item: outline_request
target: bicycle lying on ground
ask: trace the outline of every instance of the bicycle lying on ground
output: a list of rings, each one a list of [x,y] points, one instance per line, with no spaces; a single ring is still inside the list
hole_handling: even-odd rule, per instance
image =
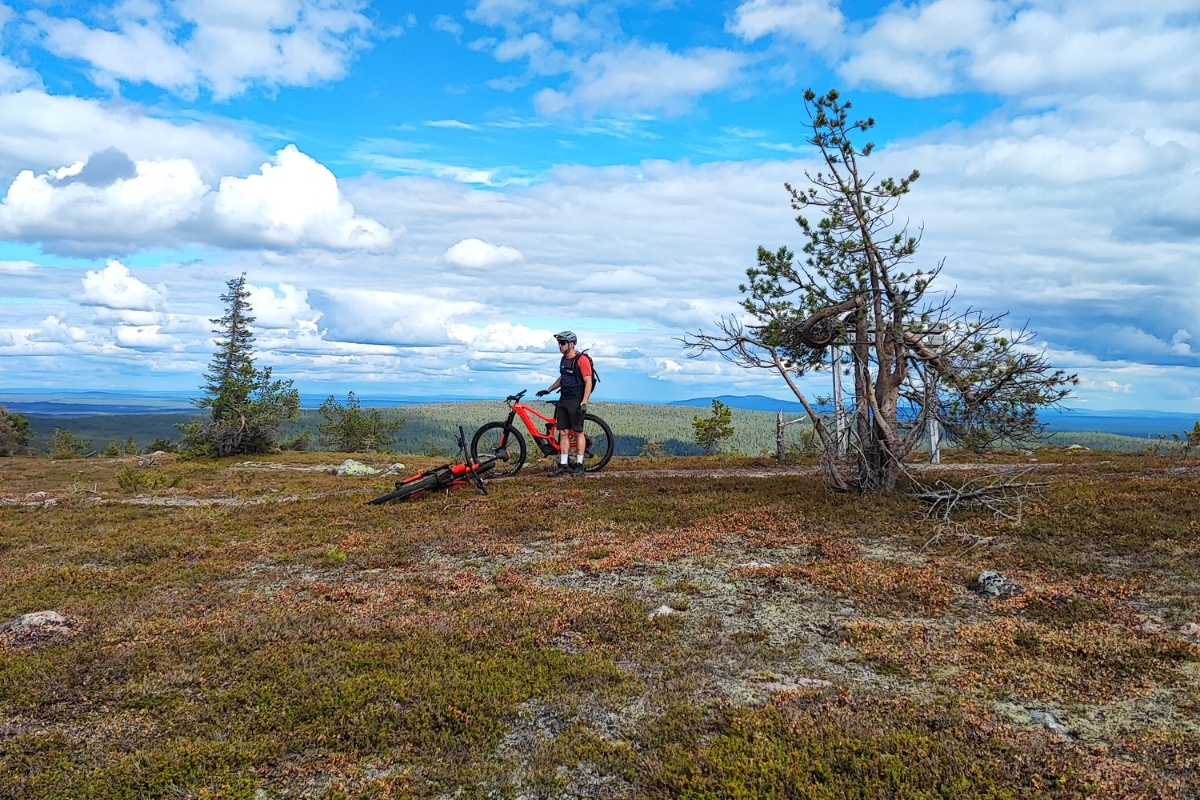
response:
[[[465,442],[465,434],[461,426],[456,440],[463,458],[462,463],[446,464],[422,471],[416,475],[397,483],[393,491],[368,501],[367,504],[375,505],[384,504],[392,501],[409,499],[444,487],[474,483],[478,490],[486,495],[487,490],[482,481],[482,476],[493,470],[497,464],[508,460],[508,453],[502,448],[497,448],[487,453],[481,458],[474,458],[468,455]]]
[[[510,455],[506,465],[497,467],[491,472],[491,477],[509,477],[517,474],[525,464],[527,453],[525,438],[514,425],[515,418],[519,417],[545,457],[559,454],[558,433],[554,416],[546,416],[519,401],[527,392],[523,390],[518,394],[507,397],[505,401],[511,409],[506,420],[490,422],[484,425],[475,433],[471,443],[471,454],[474,459],[504,450]],[[587,413],[584,417],[585,452],[583,460],[586,472],[597,472],[608,463],[614,452],[615,440],[609,424],[595,414]],[[576,437],[572,434],[568,447],[576,449]],[[546,400],[549,404],[556,405],[558,400]]]

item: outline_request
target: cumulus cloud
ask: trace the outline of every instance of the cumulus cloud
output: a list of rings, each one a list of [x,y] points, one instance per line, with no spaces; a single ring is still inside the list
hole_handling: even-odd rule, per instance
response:
[[[481,328],[468,325],[449,325],[448,332],[451,337],[469,344],[473,352],[497,352],[506,353],[525,350],[544,350],[553,340],[553,334],[547,329],[532,329],[522,324],[514,325],[508,322],[486,324]]]
[[[66,344],[74,344],[87,341],[88,337],[87,332],[81,327],[68,325],[56,315],[49,315],[39,323],[38,330],[28,336],[29,340],[35,342]]]
[[[472,237],[460,241],[448,248],[443,255],[444,262],[467,269],[482,270],[515,265],[524,261],[524,255],[518,250],[508,246],[498,245]]]
[[[321,321],[327,338],[331,340],[397,346],[421,346],[442,345],[460,341],[449,334],[450,326],[460,324],[459,319],[483,310],[486,306],[474,301],[445,300],[417,292],[374,291],[359,289],[338,289],[310,292],[310,304],[322,314]]]
[[[122,347],[138,350],[163,350],[180,348],[180,343],[176,338],[162,333],[159,326],[154,325],[144,326],[118,325],[113,328],[113,335],[116,343]]]
[[[250,293],[249,302],[253,310],[255,329],[293,329],[305,327],[315,330],[315,323],[320,317],[320,313],[314,310],[308,303],[308,292],[289,283],[281,283],[277,290],[270,287],[247,284],[246,288]]]
[[[337,249],[385,250],[392,245],[392,233],[374,219],[357,216],[353,207],[340,192],[335,176],[324,166],[291,144],[276,153],[274,160],[263,164],[259,173],[246,178],[228,177],[221,179],[214,205],[216,219],[221,229],[238,245],[291,248],[309,246]]]
[[[115,260],[109,260],[104,269],[87,271],[82,280],[83,291],[71,298],[84,305],[102,306],[107,308],[149,312],[161,309],[167,298],[167,287],[162,284],[152,287],[132,275],[128,267]]]
[[[197,121],[193,119],[176,120],[164,119],[133,103],[108,103],[65,95],[53,95],[33,88],[11,93],[0,93],[0,118],[6,122],[0,126],[0,175],[11,177],[24,168],[43,172],[66,163],[83,162],[93,153],[115,147],[134,161],[187,159],[208,182],[251,166],[260,154],[258,148],[243,134],[227,123],[213,120]]]
[[[189,97],[204,87],[219,101],[240,94],[253,84],[267,87],[306,86],[343,77],[350,61],[369,44],[372,23],[362,12],[362,0],[258,0],[250,3],[145,0],[118,4],[104,17],[105,27],[91,27],[79,19],[55,17],[36,10],[27,15],[41,33],[42,44],[58,56],[86,61],[97,84],[149,83]]]
[[[76,255],[99,255],[122,253],[158,245],[200,244],[230,247],[288,250],[310,247],[337,250],[384,251],[392,245],[392,232],[375,220],[357,215],[340,190],[335,176],[325,167],[290,144],[250,177],[223,177],[216,192],[205,183],[195,165],[186,159],[132,161],[116,148],[94,153],[88,160],[38,175],[27,169],[18,174],[0,205],[0,236],[20,241],[40,241],[47,250]]]
[[[774,34],[820,47],[828,43],[831,39],[840,38],[845,20],[837,1],[823,0],[750,0],[738,6],[727,23],[726,29],[749,42]]]
[[[53,251],[81,254],[97,254],[128,251],[136,241],[144,246],[165,241],[164,235],[197,213],[208,189],[192,162],[180,159],[141,162],[128,177],[120,177],[109,170],[103,177],[111,182],[98,181],[100,170],[88,171],[92,159],[37,176],[30,170],[21,171],[13,182],[0,206],[0,236],[17,240],[46,242]]]
[[[119,180],[129,180],[137,177],[137,167],[128,155],[113,146],[102,151],[95,152],[84,162],[77,162],[75,165],[57,170],[52,173],[59,186],[65,186],[74,183],[81,183],[94,188],[105,188],[114,184]]]

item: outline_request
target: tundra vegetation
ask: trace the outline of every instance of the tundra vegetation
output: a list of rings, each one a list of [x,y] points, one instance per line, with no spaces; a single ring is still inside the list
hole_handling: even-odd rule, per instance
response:
[[[944,526],[911,496],[831,493],[815,459],[787,467],[753,458],[616,459],[604,473],[564,485],[533,477],[494,482],[487,497],[464,489],[400,505],[363,506],[392,485],[381,478],[338,478],[320,466],[338,460],[320,452],[186,461],[3,459],[0,466],[0,623],[30,612],[57,610],[68,627],[39,637],[0,631],[0,798],[283,797],[615,797],[1168,798],[1200,795],[1200,648],[1190,623],[1200,622],[1200,475],[1190,459],[1044,448],[1036,452],[1042,490],[1014,520],[960,507],[952,521],[975,538],[935,537]],[[970,589],[983,570],[1000,571],[1022,588],[1009,598],[984,599]],[[949,462],[928,475],[959,485],[978,473],[972,464]],[[994,452],[991,465],[1028,466],[1026,455]],[[407,456],[410,470],[436,462]]]
[[[875,127],[874,118],[851,121],[850,106],[836,90],[820,96],[808,89],[804,97],[808,117],[806,141],[815,148],[822,162],[819,171],[805,174],[809,185],[797,188],[785,183],[804,241],[802,265],[788,248],[758,249],[756,266],[747,270],[747,282],[741,286],[744,315],[718,320],[716,333],[697,332],[684,340],[694,356],[714,352],[744,367],[776,370],[805,408],[821,444],[825,471],[836,489],[887,494],[900,487],[906,458],[924,441],[926,420],[936,418],[957,441],[979,452],[997,443],[1030,440],[1043,430],[1036,411],[1064,400],[1075,378],[1051,367],[1042,351],[1031,346],[1033,331],[1005,329],[1004,314],[992,315],[973,309],[955,313],[947,296],[931,289],[942,267],[910,268],[921,238],[896,216],[899,203],[920,176],[916,170],[899,180],[890,177],[878,180],[859,164],[873,153],[874,144],[856,145],[852,138]],[[794,379],[825,368],[848,373],[852,387],[845,428],[821,418]]]

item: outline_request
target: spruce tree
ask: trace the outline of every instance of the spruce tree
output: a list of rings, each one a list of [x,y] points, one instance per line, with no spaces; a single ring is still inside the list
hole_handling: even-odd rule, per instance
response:
[[[254,363],[252,325],[254,321],[244,274],[227,281],[227,292],[220,297],[226,307],[223,317],[213,319],[216,349],[205,375],[204,397],[192,401],[196,406],[210,410],[209,419],[182,426],[181,444],[189,454],[219,457],[276,451],[281,424],[298,416],[299,398],[291,380],[272,379],[272,368],[258,369]]]
[[[714,455],[718,453],[723,442],[733,436],[735,432],[732,422],[732,409],[717,398],[712,398],[711,416],[706,418],[695,416],[692,422],[695,440],[703,449],[704,455]]]

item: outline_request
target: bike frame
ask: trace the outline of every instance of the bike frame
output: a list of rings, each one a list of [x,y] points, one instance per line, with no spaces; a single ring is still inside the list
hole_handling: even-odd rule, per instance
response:
[[[544,442],[556,452],[561,452],[555,418],[545,416],[530,406],[524,404],[517,400],[509,400],[510,412],[505,423],[507,427],[512,427],[514,418],[519,416],[531,436],[535,438],[535,443]],[[545,434],[539,431],[539,425],[533,421],[532,417],[535,417],[547,425]],[[569,432],[570,439],[573,443],[576,437],[575,432]]]

